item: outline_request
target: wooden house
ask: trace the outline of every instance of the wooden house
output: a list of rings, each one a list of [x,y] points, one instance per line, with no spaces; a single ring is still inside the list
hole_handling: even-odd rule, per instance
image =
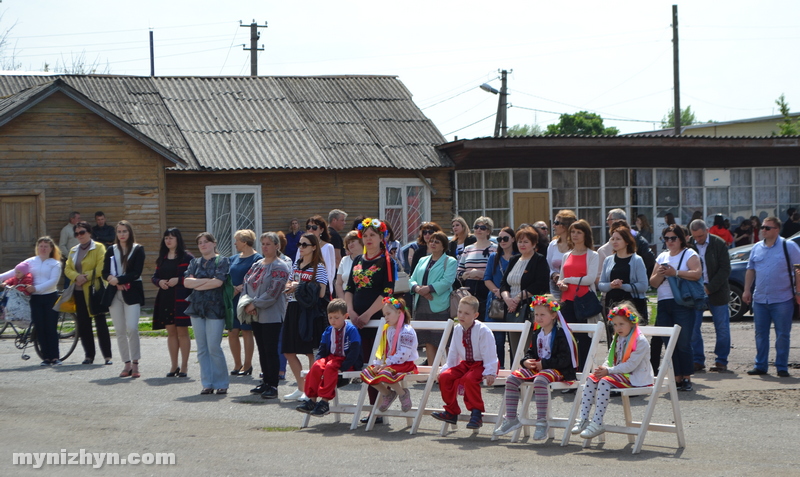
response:
[[[412,101],[410,92],[393,76],[275,77],[219,77],[35,76],[0,75],[0,216],[0,268],[7,269],[32,253],[36,237],[47,234],[56,237],[74,209],[90,220],[96,210],[103,210],[110,224],[124,218],[132,222],[137,239],[149,253],[144,275],[149,278],[163,231],[168,227],[179,227],[195,254],[194,236],[207,229],[217,236],[221,253],[233,254],[233,231],[246,227],[257,232],[286,229],[292,217],[303,219],[338,208],[355,215],[380,216],[390,221],[400,241],[412,240],[421,221],[449,222],[453,208],[451,180],[453,162],[435,147],[445,139]],[[155,288],[145,287],[153,297]]]

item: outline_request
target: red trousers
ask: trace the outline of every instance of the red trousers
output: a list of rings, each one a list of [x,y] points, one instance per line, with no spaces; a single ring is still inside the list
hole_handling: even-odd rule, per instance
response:
[[[344,357],[338,356],[330,355],[314,362],[305,378],[305,387],[304,391],[307,397],[312,398],[319,397],[327,401],[332,400],[335,396],[338,380],[338,376]]]
[[[478,361],[470,363],[466,361],[461,361],[457,366],[444,370],[438,377],[442,398],[445,404],[444,409],[451,414],[459,415],[461,411],[457,401],[457,392],[459,383],[464,386],[464,404],[468,411],[478,409],[482,414],[485,410],[484,403],[482,399],[481,388],[480,384],[483,378],[484,367],[482,361]]]

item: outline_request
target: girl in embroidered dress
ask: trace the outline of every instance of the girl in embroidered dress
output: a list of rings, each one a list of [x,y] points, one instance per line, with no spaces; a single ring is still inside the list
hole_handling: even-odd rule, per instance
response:
[[[607,318],[613,323],[614,335],[609,351],[606,365],[599,366],[587,378],[583,392],[579,422],[571,430],[572,434],[578,434],[585,439],[591,439],[605,432],[603,418],[610,399],[610,393],[613,388],[623,388],[653,386],[653,368],[649,360],[650,348],[648,341],[639,330],[638,325],[639,319],[637,310],[632,303],[625,301],[618,306],[611,309]],[[587,420],[593,403],[595,404],[595,412],[591,421]]]
[[[497,436],[504,435],[521,427],[521,423],[517,417],[517,411],[520,395],[520,386],[524,381],[533,382],[534,390],[534,399],[537,409],[537,419],[533,440],[544,440],[547,436],[548,427],[546,415],[549,398],[548,384],[552,382],[575,380],[578,363],[576,342],[566,322],[560,312],[560,304],[550,296],[535,296],[529,306],[534,314],[534,330],[531,344],[521,363],[521,368],[513,371],[506,381],[505,396],[506,414],[502,424],[493,434]]]
[[[377,389],[381,396],[381,400],[378,407],[381,412],[386,411],[396,398],[400,397],[401,409],[405,412],[410,410],[412,406],[410,391],[402,387],[401,382],[406,374],[417,374],[417,368],[414,361],[419,357],[417,350],[418,344],[416,333],[410,324],[411,316],[403,299],[388,297],[383,300],[383,311],[386,322],[381,333],[379,345],[373,364],[362,371],[361,377],[362,381]]]

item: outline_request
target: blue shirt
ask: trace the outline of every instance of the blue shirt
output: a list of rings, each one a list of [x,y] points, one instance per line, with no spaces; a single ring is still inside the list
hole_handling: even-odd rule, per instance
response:
[[[800,264],[800,247],[795,243],[779,237],[772,247],[767,247],[762,240],[755,244],[752,250],[748,261],[747,270],[754,270],[756,274],[755,279],[755,290],[753,296],[754,302],[764,304],[782,303],[794,298],[795,292],[792,276],[789,275],[789,269],[793,270],[792,264]],[[790,262],[787,266],[787,261],[783,246],[784,241],[786,244]]]
[[[287,243],[283,252],[286,256],[290,257],[295,257],[297,253],[298,245],[300,239],[304,232],[305,231],[299,230],[295,233],[287,232],[285,235]]]
[[[495,262],[498,258],[498,253],[493,251],[489,256],[484,274],[484,281],[491,280],[496,286],[498,289],[502,281],[502,279],[509,262],[505,257],[501,256],[499,258],[500,261],[498,266],[495,266]],[[488,314],[491,304],[494,299],[494,295],[490,289],[487,299],[486,312]]]

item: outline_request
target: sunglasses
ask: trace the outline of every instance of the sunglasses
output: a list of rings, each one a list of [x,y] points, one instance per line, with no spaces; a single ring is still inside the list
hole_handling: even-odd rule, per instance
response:
[[[315,231],[319,229],[319,226],[314,224],[310,224],[306,226],[306,230],[311,230]]]
[[[74,237],[77,237],[82,236],[88,233],[86,230],[82,230],[74,233]]]
[[[560,220],[557,220],[553,221],[553,223],[554,226],[565,225],[564,222],[558,221]]]
[[[474,228],[474,230],[480,230],[485,231],[489,230],[488,226],[484,225],[475,225]]]
[[[299,242],[298,245],[301,248],[305,248],[313,245],[307,242]]]
[[[674,235],[672,236],[664,236],[665,241],[673,241],[678,240],[679,237],[678,237]]]
[[[433,231],[435,230],[423,230],[422,233],[422,235],[430,235],[436,232]]]
[[[500,242],[507,242],[511,240],[511,237],[509,236],[499,236],[501,237],[497,237],[497,241]]]
[[[762,225],[760,228],[761,230],[765,230],[768,231],[773,229],[777,229],[777,227],[773,226]]]

